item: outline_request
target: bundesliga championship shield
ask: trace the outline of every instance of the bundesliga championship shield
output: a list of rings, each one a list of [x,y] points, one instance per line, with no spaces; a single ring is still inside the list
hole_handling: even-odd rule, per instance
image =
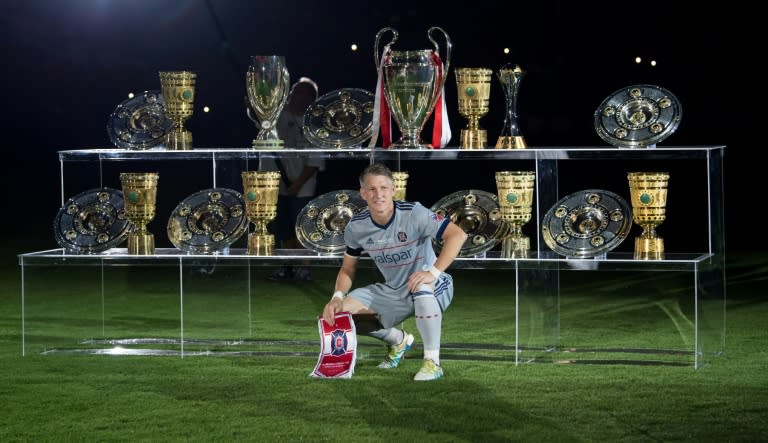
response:
[[[355,326],[352,316],[349,312],[340,312],[335,315],[335,323],[332,327],[319,316],[318,321],[318,326],[321,342],[321,349],[317,363],[310,376],[318,378],[343,378],[348,379],[352,377],[356,361],[356,349],[357,343]]]

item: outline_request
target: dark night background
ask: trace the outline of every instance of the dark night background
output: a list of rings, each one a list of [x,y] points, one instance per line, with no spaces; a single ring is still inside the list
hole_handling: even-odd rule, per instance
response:
[[[725,160],[726,250],[763,249],[758,229],[743,225],[747,202],[760,200],[762,164],[754,160],[763,143],[756,139],[757,95],[764,95],[755,80],[760,73],[751,66],[749,13],[726,3],[714,8],[698,3],[591,2],[546,0],[533,2],[470,2],[449,6],[436,2],[354,2],[191,0],[1,0],[0,27],[3,52],[2,129],[4,209],[3,230],[16,238],[28,238],[29,249],[57,247],[50,225],[60,206],[58,150],[112,147],[105,128],[109,113],[132,92],[159,89],[158,70],[189,70],[198,73],[194,114],[186,123],[197,147],[247,147],[257,132],[243,111],[244,79],[250,54],[284,54],[292,80],[308,75],[320,84],[321,94],[346,86],[374,90],[376,79],[373,44],[377,31],[388,25],[401,32],[394,50],[430,49],[425,31],[436,24],[447,31],[453,43],[451,70],[456,67],[487,67],[495,70],[511,61],[526,70],[519,96],[520,126],[529,146],[606,146],[593,129],[593,113],[602,100],[621,87],[644,83],[662,86],[677,95],[684,113],[678,130],[658,146],[727,145]],[[438,196],[475,186],[470,165],[430,165],[418,187],[409,182],[409,198],[422,188],[436,190]],[[588,161],[569,173],[574,181],[571,186],[561,180],[561,194],[575,192],[585,186],[624,192],[627,182],[613,183],[611,177],[625,177],[625,170],[611,171]],[[503,123],[503,93],[494,78],[490,112],[480,120],[493,144]],[[661,225],[659,233],[670,240],[689,229],[700,230],[707,221],[696,216],[684,221],[687,210],[667,208],[679,220]],[[455,76],[450,72],[445,88],[455,147],[465,121],[456,110]],[[675,171],[670,180],[670,205],[686,208],[687,195],[675,194],[675,184],[702,178],[686,176],[685,165],[669,165]],[[330,172],[342,174],[340,187],[355,188],[358,167],[334,164]],[[208,176],[196,183],[193,174],[186,174],[186,195],[208,186]],[[149,227],[161,238],[168,214],[159,214]],[[360,47],[355,53],[349,49],[353,42]],[[643,57],[643,64],[634,63],[635,56]],[[160,186],[172,186],[162,176]],[[203,113],[202,106],[210,106],[213,112]],[[743,56],[732,53],[737,44]],[[433,202],[425,193],[423,204]]]

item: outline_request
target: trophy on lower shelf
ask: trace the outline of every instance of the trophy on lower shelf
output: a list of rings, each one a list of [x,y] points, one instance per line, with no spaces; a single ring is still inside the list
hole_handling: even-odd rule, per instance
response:
[[[395,191],[393,199],[396,200],[406,200],[406,195],[407,181],[409,177],[408,172],[404,171],[394,171],[393,174],[393,179]]]
[[[510,226],[510,231],[502,240],[501,258],[522,258],[527,257],[530,249],[530,239],[522,233],[522,226],[531,220],[532,212],[533,192],[536,178],[535,171],[499,171],[495,173],[498,193],[498,200],[502,216],[502,220]]]
[[[154,237],[152,233],[148,231],[147,224],[154,219],[156,211],[156,201],[159,173],[149,172],[147,173],[121,173],[120,177],[124,199],[124,209],[125,215],[134,225],[134,229],[128,233],[127,242],[127,249],[129,255],[153,255],[155,250]]]
[[[667,193],[669,174],[664,172],[629,172],[628,177],[634,222],[643,228],[641,235],[635,238],[635,259],[655,260],[664,259],[664,243],[662,238],[657,235],[655,228],[665,220],[665,212],[667,200]]]
[[[269,256],[274,254],[275,240],[274,236],[268,232],[267,225],[276,218],[278,194],[281,177],[280,173],[275,171],[245,171],[241,173],[243,185],[247,219],[255,225],[255,231],[248,234],[247,255]]]

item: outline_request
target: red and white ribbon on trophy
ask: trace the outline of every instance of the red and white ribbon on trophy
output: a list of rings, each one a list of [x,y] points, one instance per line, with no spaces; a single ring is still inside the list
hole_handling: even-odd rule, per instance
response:
[[[385,61],[389,55],[391,42],[385,46],[378,66],[377,79],[377,83],[374,96],[374,105],[372,126],[373,130],[372,136],[369,142],[368,147],[372,149],[376,147],[379,131],[381,128],[382,142],[382,147],[388,147],[391,143],[391,118],[386,97],[383,90],[383,66]]]
[[[355,367],[357,342],[355,325],[351,314],[345,311],[335,314],[335,324],[331,325],[324,321],[321,315],[318,319],[318,326],[321,342],[321,348],[317,364],[309,376],[319,378],[339,378],[348,379],[352,377]]]
[[[434,149],[443,148],[448,144],[452,136],[449,123],[447,110],[444,91],[444,79],[443,64],[438,53],[433,51],[433,57],[438,69],[438,84],[442,85],[440,91],[438,98],[439,105],[435,107],[434,114],[432,141],[432,145]]]

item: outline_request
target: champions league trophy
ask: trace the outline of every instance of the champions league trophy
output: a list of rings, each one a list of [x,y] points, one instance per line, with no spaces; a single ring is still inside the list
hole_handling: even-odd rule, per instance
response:
[[[121,173],[120,177],[124,199],[124,209],[125,215],[134,225],[134,229],[128,233],[127,242],[127,249],[129,255],[153,255],[155,250],[153,233],[148,232],[146,225],[155,218],[157,187],[159,173]]]
[[[634,222],[643,228],[641,235],[635,238],[635,259],[658,260],[664,258],[664,243],[662,238],[657,235],[655,228],[665,220],[665,211],[667,200],[667,193],[669,174],[662,172],[629,172],[628,177]]]
[[[290,77],[285,62],[285,56],[269,55],[256,55],[250,57],[250,62],[246,76],[246,83],[247,95],[250,107],[256,115],[259,121],[260,129],[256,137],[253,141],[253,148],[263,148],[274,149],[283,147],[283,141],[279,138],[276,128],[278,118],[288,98],[290,87]]]
[[[409,176],[408,172],[404,171],[393,172],[393,178],[395,191],[393,200],[405,200],[406,196],[406,192],[407,182]]]
[[[460,114],[469,120],[466,128],[461,130],[460,147],[464,149],[484,149],[487,145],[487,131],[479,127],[479,119],[489,111],[489,101],[492,70],[484,68],[456,68],[455,73],[458,91],[458,109]]]
[[[535,178],[535,171],[499,171],[495,174],[498,193],[498,201],[503,221],[510,225],[510,231],[502,240],[501,258],[526,258],[530,249],[530,239],[522,233],[522,226],[532,218],[532,207]]]
[[[518,123],[517,106],[517,100],[520,83],[525,73],[518,65],[505,64],[497,73],[498,78],[503,88],[505,96],[506,113],[502,130],[496,144],[496,149],[520,149],[528,147],[520,131]]]
[[[267,225],[276,218],[278,193],[281,176],[279,172],[273,171],[245,171],[241,173],[244,191],[243,195],[246,208],[247,219],[255,225],[255,230],[248,235],[247,248],[248,255],[268,256],[273,255],[275,243],[274,235],[268,233]]]
[[[174,122],[174,128],[168,135],[167,150],[189,150],[193,149],[191,132],[184,129],[184,122],[192,116],[196,79],[196,73],[185,71],[160,71],[159,75],[164,103],[165,114]]]
[[[446,32],[438,27],[433,27],[428,30],[427,34],[435,49],[404,51],[391,51],[390,46],[397,40],[398,32],[392,28],[387,27],[380,30],[376,35],[374,56],[377,69],[382,77],[381,81],[389,111],[393,116],[401,132],[400,140],[392,144],[391,148],[416,149],[429,149],[433,146],[421,143],[420,134],[426,122],[433,112],[443,90],[450,64],[452,43]],[[444,36],[447,50],[444,66],[440,57],[438,44],[430,35],[437,30]],[[389,31],[393,33],[392,41],[386,45],[379,61],[379,43],[382,35]]]

